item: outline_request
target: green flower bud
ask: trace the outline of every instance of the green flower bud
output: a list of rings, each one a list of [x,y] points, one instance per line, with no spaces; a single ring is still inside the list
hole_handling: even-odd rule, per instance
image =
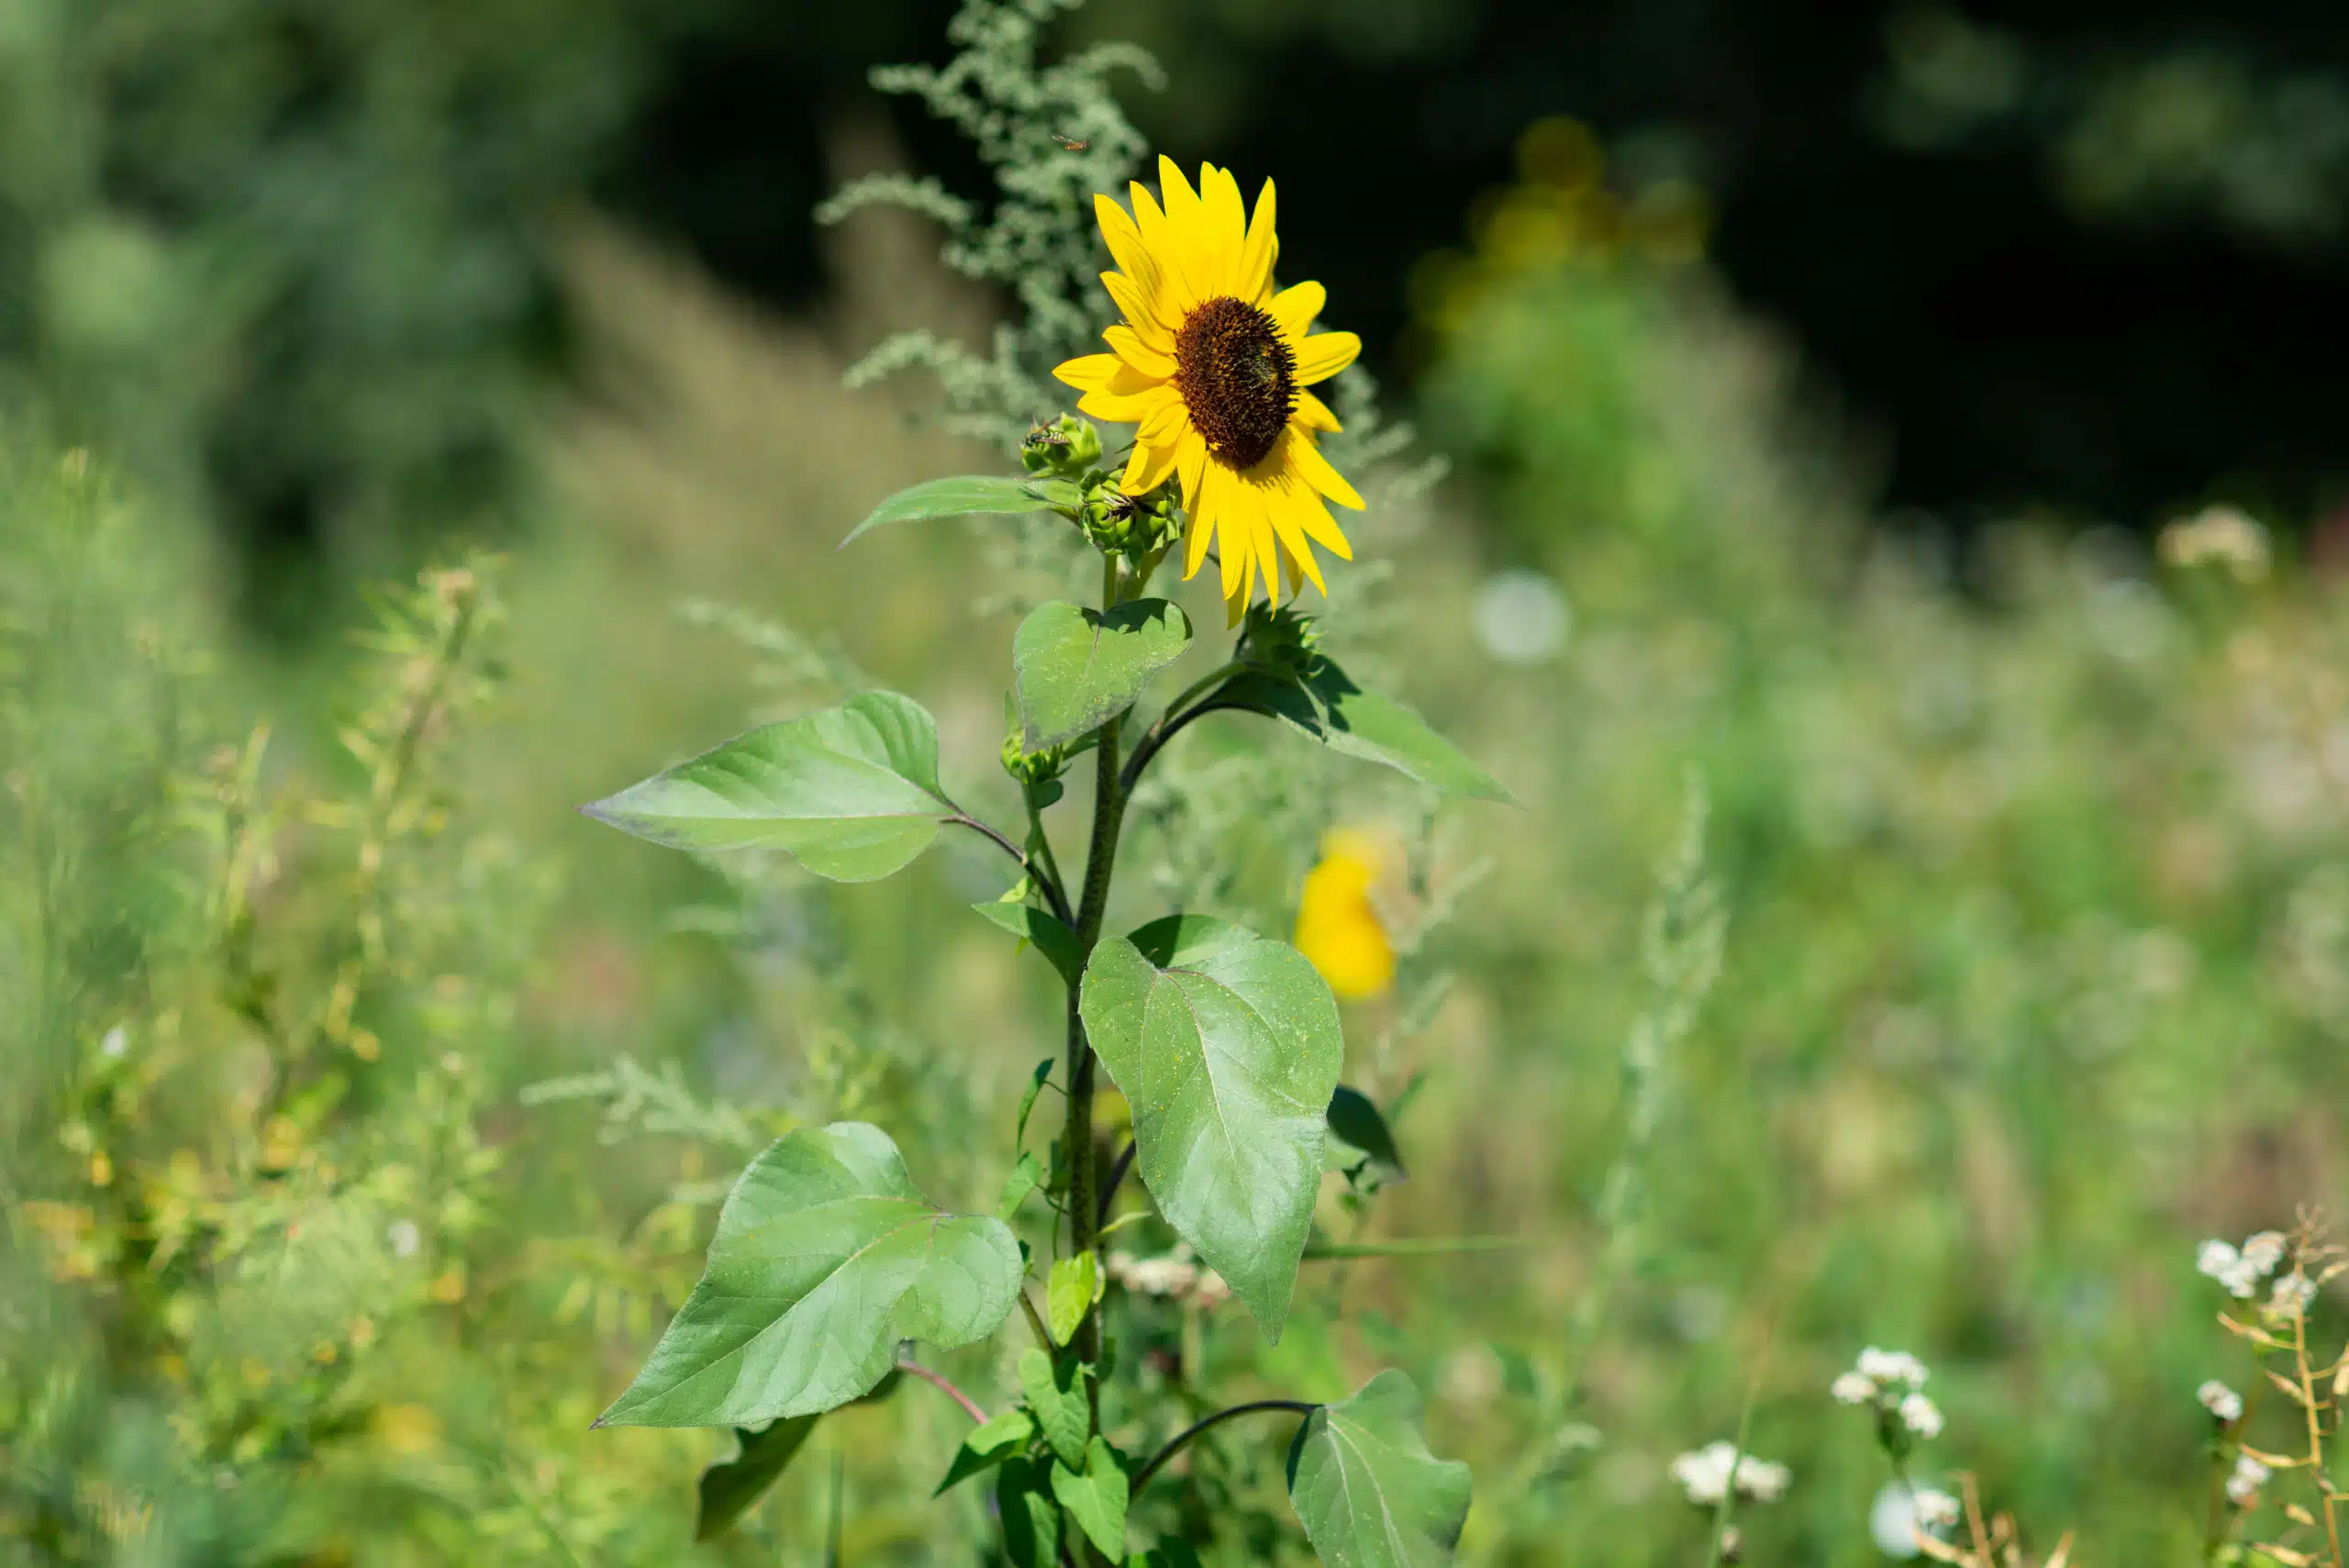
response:
[[[1242,640],[1247,660],[1253,663],[1290,669],[1300,668],[1315,656],[1321,635],[1316,621],[1288,606],[1277,606],[1260,601],[1251,606],[1245,618]]]
[[[1102,447],[1098,431],[1088,420],[1064,413],[1050,423],[1032,426],[1023,444],[1020,456],[1023,467],[1031,473],[1074,478],[1084,474],[1101,458]]]

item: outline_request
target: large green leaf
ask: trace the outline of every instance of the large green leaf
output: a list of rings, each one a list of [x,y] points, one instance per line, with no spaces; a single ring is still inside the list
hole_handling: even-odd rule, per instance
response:
[[[1435,1460],[1425,1444],[1419,1393],[1406,1373],[1387,1369],[1343,1402],[1319,1407],[1300,1428],[1289,1451],[1287,1468],[1291,1501],[1318,1555],[1332,1568],[1436,1568],[1450,1562],[1470,1509],[1471,1480],[1466,1464]]]
[[[696,1540],[707,1540],[726,1530],[754,1504],[803,1447],[819,1418],[808,1415],[774,1422],[761,1431],[737,1429],[738,1451],[735,1457],[708,1467],[699,1480]]]
[[[1080,1472],[1056,1463],[1050,1473],[1052,1493],[1092,1542],[1114,1563],[1123,1560],[1130,1483],[1115,1452],[1102,1438],[1095,1437],[1086,1450],[1085,1465]]]
[[[1341,1066],[1342,1040],[1337,1005],[1326,983],[1297,950],[1222,922],[1197,917],[1174,917],[1097,945],[1081,992],[1081,1013],[1092,1045],[1132,1108],[1139,1171],[1162,1215],[1249,1306],[1267,1337],[1277,1340],[1287,1309],[1323,1167],[1325,1114]]]
[[[939,519],[972,514],[1022,514],[1074,506],[1083,501],[1077,486],[1064,480],[966,475],[941,478],[919,484],[888,496],[841,542],[842,548],[870,530],[892,523]]]
[[[704,1273],[634,1381],[596,1424],[666,1426],[739,1425],[829,1410],[867,1392],[889,1373],[897,1341],[916,1338],[949,1349],[992,1334],[1014,1307],[1023,1267],[1016,1240],[1000,1219],[948,1216],[916,1193],[894,1142],[870,1124],[843,1122],[792,1132],[759,1155],[739,1179],[722,1208]]]
[[[1131,706],[1153,676],[1178,659],[1189,645],[1193,630],[1183,610],[1163,599],[1141,599],[1105,612],[1060,602],[1046,603],[1031,613],[1015,634],[1013,659],[1018,701],[1023,722],[1022,746],[1031,752],[1075,740]]]
[[[1389,766],[1425,784],[1477,797],[1514,803],[1508,791],[1405,705],[1360,688],[1335,662],[1317,653],[1308,655],[1295,670],[1260,667],[1247,671],[1218,690],[1217,704],[1264,714],[1342,753]]]
[[[938,744],[934,720],[917,702],[894,693],[874,691],[823,712],[762,727],[584,809],[587,814],[633,834],[669,845],[704,851],[768,846],[787,850],[816,873],[839,881],[872,881],[902,868],[923,851],[955,808],[944,798],[937,777]]]

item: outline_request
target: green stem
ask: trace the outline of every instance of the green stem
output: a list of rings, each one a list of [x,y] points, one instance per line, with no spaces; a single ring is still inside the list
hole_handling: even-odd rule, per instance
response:
[[[1129,1496],[1138,1495],[1157,1472],[1188,1443],[1208,1430],[1228,1419],[1243,1415],[1270,1410],[1286,1411],[1309,1418],[1319,1406],[1306,1402],[1278,1399],[1268,1399],[1231,1407],[1210,1415],[1174,1437],[1134,1474],[1129,1487]]]

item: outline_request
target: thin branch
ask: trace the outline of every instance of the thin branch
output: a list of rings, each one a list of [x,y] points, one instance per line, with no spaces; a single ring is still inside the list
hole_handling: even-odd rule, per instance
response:
[[[1097,1205],[1097,1231],[1108,1222],[1115,1195],[1135,1158],[1137,1144],[1130,1140],[1114,1162],[1102,1187]]]
[[[1270,1410],[1288,1411],[1308,1418],[1320,1406],[1300,1401],[1272,1399],[1241,1404],[1212,1414],[1174,1436],[1135,1473],[1129,1487],[1129,1496],[1138,1495],[1152,1477],[1183,1448],[1204,1432],[1226,1420],[1243,1415]]]
[[[984,1409],[944,1375],[907,1357],[899,1357],[895,1363],[896,1369],[930,1384],[944,1392],[957,1403],[974,1422],[984,1425],[988,1418]]]
[[[1175,734],[1194,721],[1211,713],[1221,711],[1248,711],[1240,705],[1210,699],[1169,719],[1163,718],[1140,742],[1128,761],[1120,781],[1121,790],[1130,794],[1148,763]]]
[[[985,822],[958,810],[955,815],[944,818],[944,824],[963,826],[978,833],[999,848],[1018,863],[1025,873],[1044,892],[1053,913],[1065,925],[1073,925],[1073,918],[1057,880],[1030,860],[1029,856],[1003,833]]]

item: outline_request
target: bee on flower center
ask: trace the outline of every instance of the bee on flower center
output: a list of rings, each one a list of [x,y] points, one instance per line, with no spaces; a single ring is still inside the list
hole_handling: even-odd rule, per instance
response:
[[[1174,340],[1175,383],[1209,451],[1231,467],[1246,471],[1273,451],[1296,408],[1297,390],[1294,353],[1268,313],[1230,295],[1204,300],[1187,315]]]

